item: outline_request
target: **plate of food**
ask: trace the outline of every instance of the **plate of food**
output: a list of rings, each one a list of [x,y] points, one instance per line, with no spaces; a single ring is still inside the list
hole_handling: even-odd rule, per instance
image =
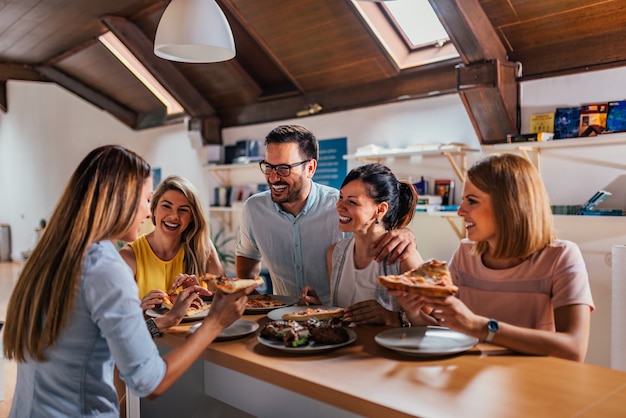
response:
[[[294,321],[274,320],[264,325],[257,338],[262,345],[281,351],[293,353],[306,354],[323,352],[339,348],[353,343],[357,337],[355,332],[342,326],[340,320],[334,319],[321,320],[311,319],[305,323],[298,321]]]
[[[424,263],[419,267],[408,271],[400,275],[396,275],[378,276],[378,283],[391,290],[398,290],[425,296],[438,297],[444,297],[457,294],[458,288],[453,283],[447,263],[433,259]]]
[[[478,339],[444,327],[432,326],[420,327],[397,328],[384,331],[375,336],[375,342],[386,348],[409,355],[418,356],[439,356],[455,354],[469,350],[478,343]]]
[[[244,314],[260,314],[267,313],[273,310],[289,306],[294,304],[298,301],[296,297],[280,295],[258,294],[253,295],[249,295]]]
[[[268,318],[272,320],[285,320],[306,321],[312,318],[315,318],[319,320],[334,318],[343,318],[343,308],[332,306],[314,305],[316,306],[291,306],[274,310],[268,313]]]
[[[223,341],[235,339],[243,337],[255,332],[259,328],[259,324],[255,322],[251,321],[243,320],[237,320],[230,325],[221,332],[216,339],[216,341]],[[199,323],[190,327],[189,332],[193,333],[203,324]]]
[[[182,319],[183,322],[186,322],[200,320],[207,316],[211,305],[211,301],[203,301],[203,305],[199,307],[190,307]],[[159,317],[164,315],[172,308],[173,304],[174,296],[169,296],[163,299],[161,306],[157,308],[146,310],[146,315],[153,317]]]

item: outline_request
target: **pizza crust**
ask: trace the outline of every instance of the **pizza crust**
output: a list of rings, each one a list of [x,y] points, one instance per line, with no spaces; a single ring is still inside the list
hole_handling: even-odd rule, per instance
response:
[[[300,311],[295,312],[291,313],[286,313],[282,315],[282,320],[308,321],[308,319],[315,318],[319,320],[334,318],[342,318],[344,313],[344,309],[342,308],[329,309],[325,308],[307,308]]]
[[[451,295],[455,295],[458,291],[458,287],[454,285],[446,262],[444,262],[433,259],[426,262],[419,267],[408,271],[400,275],[395,275],[379,276],[378,281],[379,284],[391,290],[398,290],[425,296],[438,297],[446,297]]]
[[[212,283],[215,287],[225,293],[234,293],[247,288],[253,285],[262,285],[265,283],[262,277],[257,277],[252,279],[248,279],[232,278],[222,275],[205,274],[202,278],[202,280]]]

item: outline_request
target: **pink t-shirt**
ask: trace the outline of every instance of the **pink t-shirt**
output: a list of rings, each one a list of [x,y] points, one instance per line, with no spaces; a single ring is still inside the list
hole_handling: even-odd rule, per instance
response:
[[[518,265],[507,269],[490,269],[483,264],[481,257],[471,254],[472,242],[464,238],[461,242],[450,263],[451,274],[454,282],[459,288],[458,296],[474,313],[514,325],[528,328],[555,331],[554,309],[565,306],[579,304],[588,305],[592,311],[594,307],[586,268],[581,252],[575,243],[563,240],[557,240]]]

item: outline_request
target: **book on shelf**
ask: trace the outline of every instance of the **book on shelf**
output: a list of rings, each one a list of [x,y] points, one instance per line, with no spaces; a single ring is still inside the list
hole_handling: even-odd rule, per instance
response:
[[[607,103],[593,103],[591,104],[585,104],[581,105],[580,112],[579,137],[596,136],[604,132],[606,126],[607,114]]]
[[[609,133],[620,132],[626,131],[626,101],[612,101],[607,104],[607,115],[605,132]]]
[[[546,132],[550,133],[554,132],[554,124],[555,112],[548,112],[546,113],[531,114],[530,121],[529,132],[532,133]]]
[[[570,107],[566,108],[558,108],[555,110],[554,133],[554,140],[559,139],[574,138],[579,136],[580,111],[580,107]]]
[[[538,140],[538,134],[536,133],[532,133],[528,134],[507,134],[507,143],[529,142],[537,142]]]
[[[450,179],[434,179],[434,194],[441,197],[441,205],[445,206],[454,204],[454,181]]]

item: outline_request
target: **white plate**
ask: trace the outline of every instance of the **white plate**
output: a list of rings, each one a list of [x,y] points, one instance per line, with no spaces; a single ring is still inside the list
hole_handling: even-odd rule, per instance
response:
[[[254,332],[259,328],[259,324],[255,322],[251,321],[243,320],[237,320],[221,332],[216,339],[216,341],[222,341],[234,339],[242,337],[250,334]],[[193,333],[203,324],[199,323],[190,327],[189,332]]]
[[[259,335],[256,337],[261,344],[271,348],[286,352],[308,354],[313,353],[317,353],[331,350],[351,344],[356,340],[356,333],[352,330],[346,329],[350,338],[345,342],[337,344],[320,344],[310,340],[307,345],[296,347],[286,347],[282,341],[269,339]]]
[[[244,314],[258,314],[267,313],[276,309],[281,309],[288,306],[293,305],[297,302],[298,298],[293,296],[277,295],[269,295],[274,299],[284,303],[284,306],[275,307],[267,308],[250,308],[246,307]],[[249,295],[248,298],[253,300],[255,297],[264,296],[262,295]]]
[[[200,320],[204,319],[208,315],[210,308],[205,310],[197,313],[193,315],[183,317],[181,322],[188,322]],[[157,309],[150,309],[145,312],[147,316],[156,317],[160,317],[164,315],[168,310],[164,308],[159,308]]]
[[[311,306],[292,306],[273,310],[267,314],[269,319],[274,320],[282,320],[282,315],[289,313],[289,314],[301,311],[309,308],[314,309],[319,309],[317,308],[326,309],[332,309],[330,310],[338,309],[338,307],[332,306],[313,305]]]
[[[437,356],[454,354],[468,350],[473,347],[478,343],[478,339],[443,327],[429,326],[423,327],[397,328],[384,331],[375,336],[375,341],[382,346],[403,353],[416,356]]]

